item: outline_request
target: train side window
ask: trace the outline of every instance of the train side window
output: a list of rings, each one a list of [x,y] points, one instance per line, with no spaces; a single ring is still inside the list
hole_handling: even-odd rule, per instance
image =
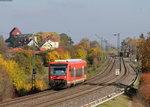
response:
[[[87,72],[87,67],[84,67],[84,74],[88,73]]]
[[[71,77],[74,77],[74,71],[75,70],[71,69],[70,70]]]
[[[77,69],[76,72],[76,77],[82,76],[82,69]]]

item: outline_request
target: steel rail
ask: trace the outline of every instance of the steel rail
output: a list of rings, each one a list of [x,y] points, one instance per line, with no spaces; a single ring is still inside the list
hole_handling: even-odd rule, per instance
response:
[[[5,106],[10,105],[17,103],[23,102],[26,101],[35,99],[41,97],[46,96],[57,93],[61,93],[61,92],[65,90],[59,90],[59,92],[58,91],[50,90],[51,91],[41,92],[39,93],[26,96],[16,98],[9,101],[0,102],[0,106],[3,105]],[[96,76],[96,77],[100,75],[101,73],[98,73]],[[91,78],[86,81],[88,81],[93,80]],[[112,61],[109,61],[109,65],[110,63]],[[107,66],[105,69],[106,69],[109,67]],[[105,72],[102,72],[102,73],[103,74]],[[104,71],[106,70],[102,70]]]
[[[82,89],[79,93],[79,90],[77,94],[75,94],[71,93],[73,94],[69,96],[69,95],[65,97],[64,96],[59,98],[54,99],[50,101],[46,101],[39,103],[35,105],[32,105],[32,107],[37,106],[35,107],[41,106],[39,107],[43,106],[46,107],[44,106],[49,106],[50,105],[51,106],[56,104],[61,103],[67,100],[72,99],[77,97],[82,96],[85,94],[89,94],[87,93],[92,92],[99,89],[104,88],[103,86],[95,86],[97,87],[93,87],[85,91],[86,90],[83,91]],[[116,80],[116,78],[111,79],[113,78],[110,79],[106,82],[104,83],[110,83],[113,81],[111,80]],[[119,81],[124,78],[121,77],[125,77],[124,76],[126,73],[125,71],[125,74],[124,74],[120,77],[121,78],[117,80]]]

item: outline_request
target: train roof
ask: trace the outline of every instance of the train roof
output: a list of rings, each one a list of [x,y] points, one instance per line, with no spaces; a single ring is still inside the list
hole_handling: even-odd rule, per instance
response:
[[[72,65],[76,64],[80,64],[78,63],[82,64],[80,63],[84,64],[82,63],[86,64],[86,61],[85,61],[81,59],[66,59],[64,60],[55,60],[54,62],[50,62],[50,64],[58,64],[56,63],[65,64],[72,64],[70,65],[74,64]]]
[[[62,60],[55,60],[55,62],[75,62],[84,61],[81,59],[66,59]]]

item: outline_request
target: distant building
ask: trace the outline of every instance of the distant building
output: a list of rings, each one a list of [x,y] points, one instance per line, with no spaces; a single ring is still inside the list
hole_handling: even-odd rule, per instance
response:
[[[49,39],[48,40],[44,40],[41,42],[39,44],[40,49],[43,50],[54,49],[59,47],[59,42],[57,40]]]
[[[13,37],[17,36],[22,34],[20,30],[16,27],[14,28],[10,31],[10,33],[9,38],[5,40],[7,41],[5,41],[7,45],[8,46],[12,45],[11,42],[12,42],[14,38]]]
[[[38,43],[37,40],[37,36],[36,36],[33,34],[22,34],[20,30],[16,27],[12,29],[10,33],[10,37],[4,42],[6,42],[8,46],[15,48],[20,48],[24,46],[33,46],[33,45],[37,47],[38,49],[43,50],[54,49],[59,47],[59,43],[58,40],[52,38],[52,36],[50,36],[50,35],[45,38],[45,39]]]
[[[136,44],[136,40],[131,38],[128,38],[124,39],[121,45],[121,48],[124,54],[124,56],[128,57],[132,57],[130,56],[134,57],[132,56],[136,57],[137,51]]]
[[[12,29],[10,33],[10,36],[14,36],[21,35],[22,34],[20,30],[16,27]]]
[[[18,47],[27,46],[33,46],[33,45],[38,47],[38,46],[35,40],[37,40],[35,38],[37,37],[32,34],[20,34],[22,35],[15,36],[14,39],[14,47]]]

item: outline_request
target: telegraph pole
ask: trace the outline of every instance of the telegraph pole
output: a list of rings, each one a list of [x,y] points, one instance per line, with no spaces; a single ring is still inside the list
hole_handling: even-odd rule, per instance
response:
[[[32,55],[32,63],[33,67],[32,72],[32,92],[34,92],[36,87],[35,86],[36,80],[36,76],[34,75],[36,75],[35,62],[35,52],[34,54],[35,48],[35,44],[32,45],[34,45]],[[33,35],[33,41],[35,42],[34,38],[35,40],[34,35],[33,33]]]
[[[116,33],[118,34],[114,34],[114,36],[117,36],[117,45],[118,57],[119,55],[120,43],[120,33]]]
[[[118,56],[116,66],[116,76],[118,76],[120,74],[121,70],[121,58],[119,56],[120,42],[120,33],[116,33],[118,34],[114,34],[114,36],[117,36],[117,46]]]
[[[95,35],[98,39],[100,44],[101,50],[105,49],[103,47],[103,37],[101,37],[96,34]],[[102,53],[102,54],[101,58],[103,63],[104,60],[104,53]]]
[[[102,37],[99,37],[96,33],[95,35],[98,39],[98,41],[100,45],[101,49],[103,49],[103,45],[102,47],[103,43],[102,45],[103,40],[102,42]]]

